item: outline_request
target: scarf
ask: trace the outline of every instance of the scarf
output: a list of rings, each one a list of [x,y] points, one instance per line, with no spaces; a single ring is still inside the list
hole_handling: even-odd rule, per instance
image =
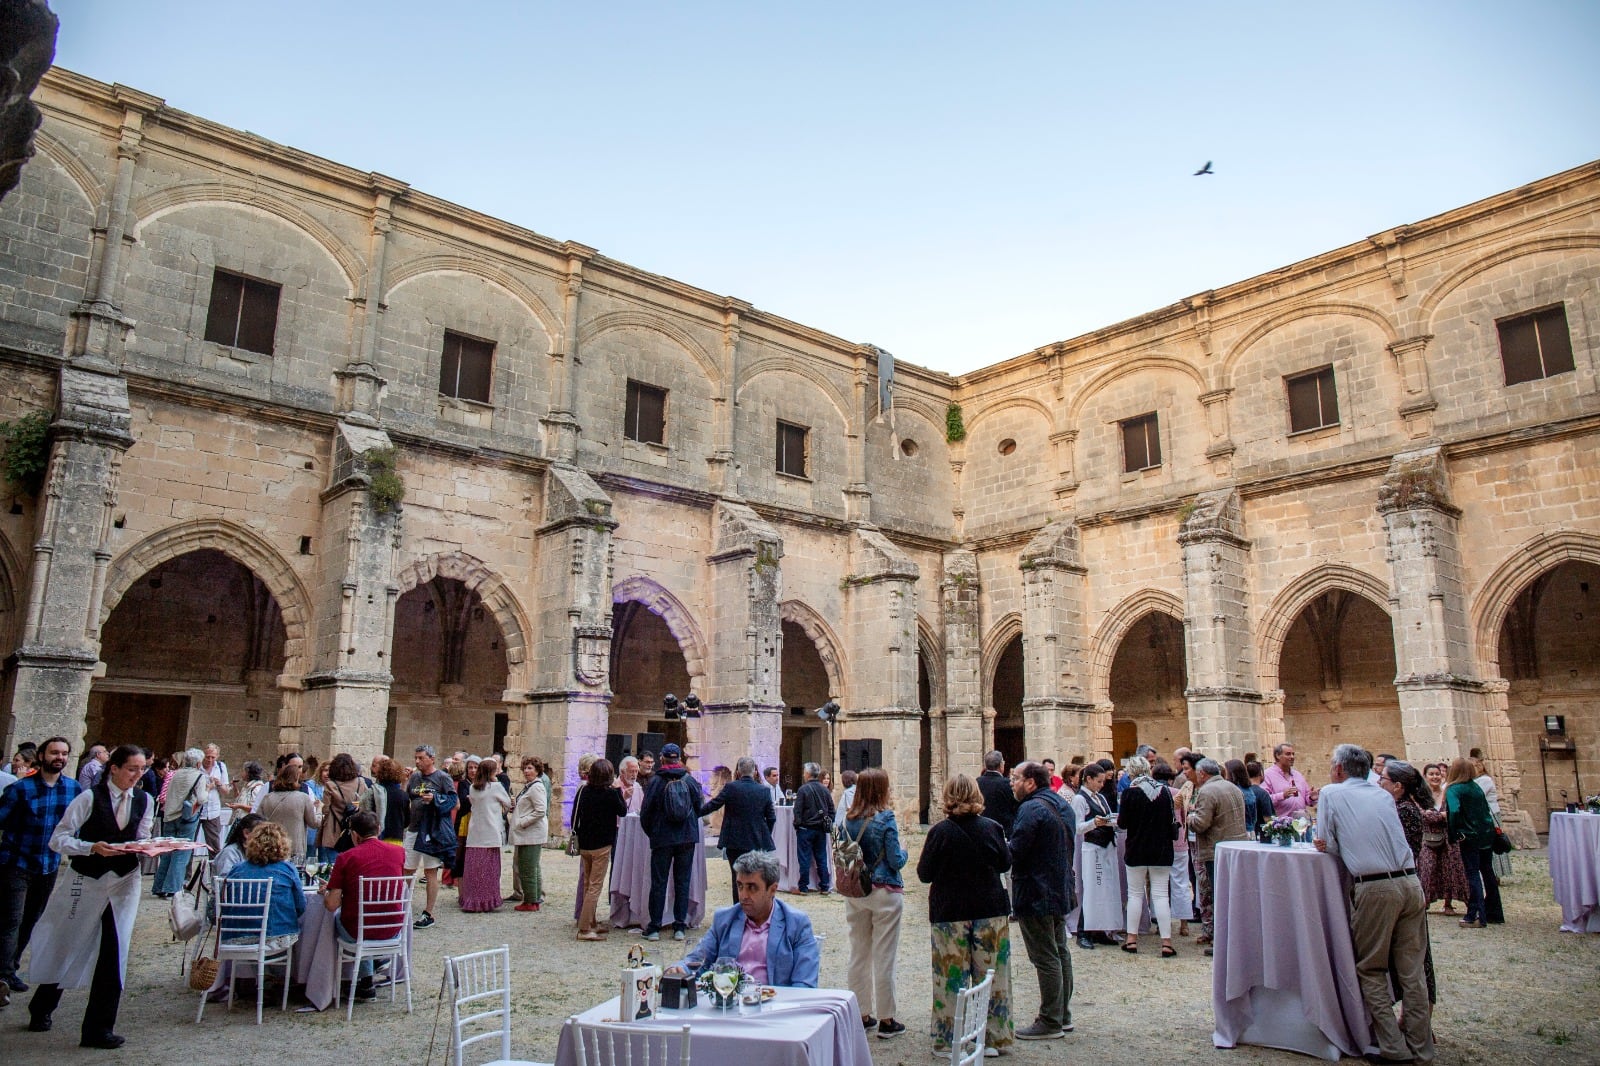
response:
[[[1148,775],[1142,775],[1132,781],[1130,787],[1138,787],[1150,801],[1154,802],[1164,787]]]

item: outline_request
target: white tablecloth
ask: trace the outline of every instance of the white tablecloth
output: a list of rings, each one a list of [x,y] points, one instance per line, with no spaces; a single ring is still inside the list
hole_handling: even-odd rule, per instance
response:
[[[619,929],[631,926],[646,927],[649,921],[650,846],[638,815],[628,815],[620,820],[617,842],[613,850],[609,897],[611,926]],[[690,902],[688,910],[688,925],[698,927],[704,914],[706,891],[706,864],[703,829],[694,851],[690,883]],[[672,924],[674,889],[669,875],[663,913],[663,924]]]
[[[1214,1045],[1229,1048],[1242,1043],[1281,1048],[1337,1061],[1341,1054],[1359,1057],[1371,1047],[1370,1029],[1357,975],[1340,861],[1303,844],[1288,848],[1249,842],[1227,842],[1216,847],[1215,935],[1213,975]]]
[[[691,1064],[699,1066],[871,1066],[871,1057],[856,998],[850,991],[830,989],[779,988],[777,997],[764,1005],[759,1015],[745,1016],[733,1011],[719,1011],[705,1004],[688,1011],[662,1010],[655,1019],[640,1021],[637,1025],[675,1029],[686,1023],[691,1026]],[[571,1020],[562,1027],[554,1066],[577,1066]],[[616,1021],[619,1012],[615,997],[577,1016],[580,1022]],[[669,1061],[676,1063],[677,1050],[669,1047]]]
[[[1550,818],[1548,841],[1549,865],[1555,898],[1562,910],[1561,931],[1600,933],[1600,816],[1581,813],[1553,813]]]
[[[798,886],[799,867],[797,841],[794,826],[794,807],[781,805],[775,807],[776,821],[772,831],[776,850],[780,863],[779,891],[794,892]],[[820,875],[813,861],[808,882],[814,888],[820,887]]]

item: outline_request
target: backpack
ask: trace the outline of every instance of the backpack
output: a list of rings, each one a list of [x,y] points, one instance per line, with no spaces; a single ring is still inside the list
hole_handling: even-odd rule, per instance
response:
[[[673,825],[680,825],[693,820],[696,816],[695,806],[687,782],[683,776],[667,782],[663,799],[663,811],[666,823]]]
[[[873,888],[865,862],[860,842],[870,824],[869,820],[864,822],[859,833],[853,839],[842,825],[835,825],[833,831],[834,888],[841,895],[848,898],[864,898],[870,894]]]

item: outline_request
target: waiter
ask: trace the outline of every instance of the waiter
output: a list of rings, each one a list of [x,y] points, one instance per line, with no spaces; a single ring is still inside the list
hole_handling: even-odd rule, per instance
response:
[[[50,848],[68,860],[70,868],[65,887],[55,890],[33,935],[31,976],[38,986],[29,1004],[29,1032],[48,1032],[63,988],[91,988],[82,1022],[80,1047],[116,1050],[126,1041],[114,1031],[122,991],[126,957],[138,908],[141,884],[138,856],[119,852],[112,846],[150,837],[153,803],[138,786],[146,765],[141,748],[121,744],[111,754],[101,781],[71,802],[51,838]]]

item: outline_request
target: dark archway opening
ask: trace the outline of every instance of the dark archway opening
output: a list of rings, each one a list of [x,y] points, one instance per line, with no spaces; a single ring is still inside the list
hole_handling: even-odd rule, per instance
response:
[[[1019,633],[1008,642],[996,663],[992,685],[992,696],[995,713],[994,728],[994,748],[1002,752],[1008,766],[1014,766],[1028,758],[1025,724],[1022,708],[1024,693],[1023,640]],[[1058,757],[1052,753],[1037,753],[1037,758]]]
[[[505,735],[500,721],[508,672],[504,636],[498,622],[477,593],[458,579],[438,576],[406,592],[396,604],[390,712],[386,738],[391,753],[408,755],[418,744],[431,744],[443,752],[457,750],[482,755],[495,754]]]
[[[826,768],[830,763],[827,757],[828,727],[813,713],[835,695],[829,691],[830,681],[825,664],[814,642],[797,622],[783,620],[782,626],[781,692],[785,708],[779,755],[780,782],[785,789],[798,789],[802,781],[802,769],[805,762],[814,762]]]
[[[1358,743],[1375,753],[1404,754],[1406,749],[1395,680],[1396,662],[1391,618],[1382,608],[1358,593],[1335,588],[1313,599],[1295,620],[1286,637],[1279,661],[1279,684],[1284,693],[1285,738],[1296,746],[1299,767],[1327,767],[1334,747],[1343,742]]]
[[[1169,759],[1177,747],[1190,745],[1190,735],[1186,697],[1187,675],[1182,621],[1158,610],[1145,614],[1123,635],[1112,662],[1108,690],[1114,708],[1112,714],[1113,757],[1118,760],[1131,756],[1140,744],[1150,744]]]

